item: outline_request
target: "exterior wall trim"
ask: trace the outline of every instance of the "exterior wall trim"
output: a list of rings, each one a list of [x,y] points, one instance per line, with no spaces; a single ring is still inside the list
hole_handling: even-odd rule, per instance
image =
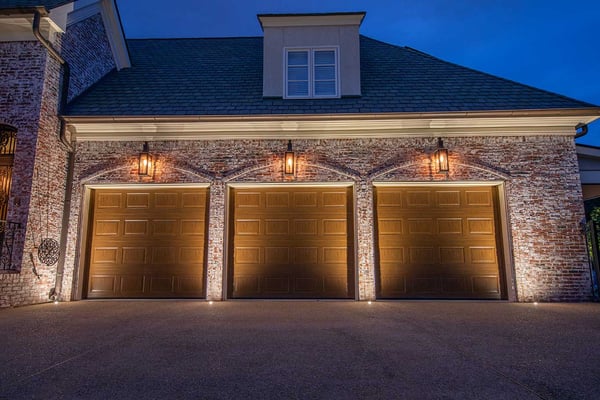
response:
[[[580,123],[588,123],[596,119],[596,116],[514,117],[507,118],[495,117],[478,118],[468,117],[429,117],[413,118],[401,116],[382,118],[373,117],[369,119],[334,116],[324,119],[320,117],[312,120],[297,117],[284,119],[274,118],[270,120],[246,119],[213,120],[209,119],[183,120],[178,122],[164,121],[114,119],[110,121],[76,118],[66,118],[71,133],[77,141],[141,141],[164,140],[192,140],[269,139],[303,138],[308,139],[339,138],[376,138],[449,136],[460,137],[511,136],[555,136],[576,135],[575,126]]]

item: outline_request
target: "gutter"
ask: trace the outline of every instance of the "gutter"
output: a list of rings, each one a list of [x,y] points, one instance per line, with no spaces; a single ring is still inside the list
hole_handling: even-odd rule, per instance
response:
[[[584,136],[588,133],[588,125],[583,123],[578,123],[575,128],[576,130],[575,139],[577,139]]]
[[[73,147],[66,138],[66,122],[62,115],[67,106],[70,77],[70,69],[69,64],[65,61],[54,47],[40,32],[40,24],[42,16],[48,16],[47,11],[43,8],[36,8],[32,10],[34,15],[32,27],[33,33],[38,40],[48,51],[51,56],[60,63],[63,71],[60,94],[60,100],[58,106],[58,116],[60,121],[59,134],[59,141],[65,148],[67,152],[67,172],[65,189],[64,204],[61,227],[59,257],[56,271],[55,284],[54,288],[49,294],[50,298],[56,300],[60,299],[62,288],[62,282],[64,273],[66,254],[66,245],[68,234],[69,214],[71,207],[72,191],[69,189],[72,187],[74,171],[74,162]]]
[[[589,107],[587,108],[557,109],[537,109],[504,111],[500,110],[483,111],[431,112],[401,112],[379,113],[368,113],[358,114],[354,113],[316,114],[274,114],[240,115],[163,115],[159,116],[149,115],[100,116],[96,115],[74,115],[65,117],[66,123],[74,123],[139,122],[222,122],[241,121],[245,122],[254,121],[317,121],[348,120],[379,120],[402,119],[436,119],[445,118],[449,119],[468,118],[499,118],[522,117],[571,117],[575,116],[600,118],[600,107]]]

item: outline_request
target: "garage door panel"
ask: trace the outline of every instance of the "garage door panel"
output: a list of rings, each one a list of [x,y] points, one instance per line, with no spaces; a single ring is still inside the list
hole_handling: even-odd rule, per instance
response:
[[[442,292],[450,294],[456,294],[460,295],[461,293],[465,293],[470,291],[468,280],[468,277],[464,276],[446,276],[442,278]]]
[[[463,235],[463,218],[436,218],[437,228],[437,233],[441,234],[454,235]]]
[[[178,193],[174,192],[164,192],[162,193],[156,193],[154,196],[155,203],[155,207],[160,208],[179,208],[179,198]]]
[[[120,286],[120,290],[124,295],[129,296],[142,295],[144,292],[144,275],[126,275],[124,276],[119,276]]]
[[[205,253],[206,205],[198,202],[207,200],[206,189],[187,189],[143,189],[119,190],[115,189],[97,190],[93,191],[93,207],[88,261],[88,298],[171,297],[203,297]],[[112,284],[107,283],[109,278],[113,280]]]
[[[323,207],[339,207],[344,208],[347,204],[347,197],[345,192],[335,191],[337,192],[323,192],[322,197]]]
[[[197,293],[202,291],[203,285],[202,279],[202,275],[189,275],[191,276],[184,275],[180,275],[176,277],[177,287],[177,293],[188,294],[193,297]]]
[[[466,256],[464,247],[439,247],[439,260],[441,264],[449,265],[454,264],[464,264],[466,260]]]
[[[405,275],[386,275],[384,279],[381,280],[381,292],[389,294],[395,296],[402,296],[406,295],[407,291],[407,284]]]
[[[90,278],[89,292],[96,295],[100,295],[108,293],[113,293],[116,289],[116,281],[117,277],[113,275],[95,275]]]
[[[119,220],[97,220],[95,227],[95,235],[102,236],[119,236],[119,227],[120,225]]]
[[[478,293],[483,295],[487,294],[492,295],[499,295],[500,293],[499,281],[496,275],[491,275],[489,276],[475,276],[471,277],[472,286],[475,293]]]
[[[492,207],[493,203],[492,192],[488,190],[477,190],[471,189],[465,191],[466,203],[467,207]]]
[[[181,193],[181,205],[182,209],[186,209],[193,208],[200,209],[200,212],[206,208],[207,200],[207,196],[206,191],[195,191],[193,192],[185,192]]]
[[[289,219],[265,219],[264,222],[265,226],[265,230],[264,235],[275,235],[277,236],[282,235],[290,235],[290,223]]]
[[[92,258],[92,262],[98,264],[117,264],[119,257],[119,249],[116,247],[95,247]]]
[[[277,208],[282,208],[284,209],[290,207],[290,193],[286,192],[265,192],[266,209]]]
[[[167,275],[163,276],[159,275],[153,275],[149,277],[149,291],[156,294],[162,294],[169,295],[174,293],[174,277]]]
[[[446,190],[432,187],[408,188],[378,187],[376,191],[379,273],[379,296],[389,298],[417,297],[422,298],[500,298],[500,265],[494,191],[492,187],[471,188],[454,187]]]
[[[147,236],[149,233],[149,220],[129,220],[125,219],[124,222],[124,236],[130,236],[134,235],[137,236]]]
[[[349,253],[350,226],[348,220],[351,210],[348,206],[351,189],[271,187],[263,189],[232,189],[232,227],[230,267],[232,283],[229,296],[240,298],[262,297],[267,298],[344,298],[352,296],[349,283],[353,275]]]
[[[122,204],[123,199],[122,193],[99,193],[96,197],[96,207],[99,209],[122,209]]]
[[[467,218],[468,234],[473,235],[495,235],[495,226],[493,218]]]
[[[462,198],[461,194],[462,194],[460,190],[451,190],[439,191],[439,190],[435,192],[436,194],[436,205],[439,207],[460,207],[462,203],[461,198]]]
[[[146,209],[150,207],[150,193],[126,193],[126,208],[140,209],[141,208]]]

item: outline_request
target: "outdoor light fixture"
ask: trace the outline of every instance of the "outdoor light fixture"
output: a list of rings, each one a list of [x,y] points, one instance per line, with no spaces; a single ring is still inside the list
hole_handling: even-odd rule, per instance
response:
[[[438,147],[435,153],[435,161],[438,171],[438,172],[445,173],[449,172],[448,150],[444,147],[442,138],[438,138]]]
[[[152,156],[149,152],[148,142],[144,142],[143,149],[139,156],[138,174],[141,176],[147,176],[151,174],[152,162]]]
[[[284,158],[285,165],[284,166],[284,171],[286,175],[292,175],[294,174],[295,166],[295,155],[292,148],[292,143],[289,139],[288,143]]]

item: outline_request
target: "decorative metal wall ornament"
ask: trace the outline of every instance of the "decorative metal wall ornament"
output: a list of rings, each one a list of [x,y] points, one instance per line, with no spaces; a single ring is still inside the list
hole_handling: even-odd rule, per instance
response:
[[[43,263],[48,266],[54,265],[58,260],[60,253],[60,248],[59,243],[55,239],[49,238],[43,238],[38,248],[38,259]]]
[[[50,168],[48,165],[48,175],[46,196],[45,200],[46,206],[46,237],[42,239],[37,247],[37,252],[39,261],[48,266],[54,265],[58,261],[60,254],[60,246],[57,240],[48,237],[49,235],[50,188]],[[40,228],[42,224],[40,220]]]

